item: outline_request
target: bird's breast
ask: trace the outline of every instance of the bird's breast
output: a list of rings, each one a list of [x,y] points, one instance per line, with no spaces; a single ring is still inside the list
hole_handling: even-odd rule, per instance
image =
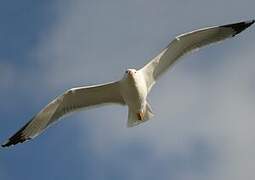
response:
[[[145,82],[145,81],[142,77],[136,76],[138,77],[130,78],[126,78],[122,80],[121,85],[121,93],[123,97],[124,100],[128,106],[135,110],[139,110],[143,108],[145,101],[146,103],[147,92],[147,88]]]

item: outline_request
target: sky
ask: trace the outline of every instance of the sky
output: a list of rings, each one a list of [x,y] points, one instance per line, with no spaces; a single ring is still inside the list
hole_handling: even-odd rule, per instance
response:
[[[229,180],[250,179],[254,178],[255,148],[255,134],[254,130],[255,104],[255,25],[234,38],[217,45],[205,48],[182,59],[156,83],[148,98],[155,115],[151,120],[134,128],[126,128],[127,114],[127,107],[112,105],[73,114],[49,129],[32,141],[10,148],[0,149],[0,179],[7,180],[25,179],[50,180],[60,179],[133,180],[147,179],[188,180]],[[131,68],[139,69],[164,48],[176,35],[207,26],[226,24],[255,18],[254,10],[255,0],[213,0],[177,0],[132,0],[126,1],[120,0],[96,1],[82,0],[66,1],[68,0],[22,1],[2,1],[0,8],[0,115],[0,142],[3,142],[49,102],[61,93],[72,87],[97,84],[121,79],[126,69]]]

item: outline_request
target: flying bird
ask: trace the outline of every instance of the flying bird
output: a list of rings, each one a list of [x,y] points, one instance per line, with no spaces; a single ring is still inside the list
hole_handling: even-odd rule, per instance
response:
[[[174,38],[166,48],[164,49],[147,64],[139,70],[133,69],[128,69],[126,70],[122,79],[118,81],[92,86],[77,87],[66,91],[57,97],[47,105],[26,124],[3,144],[2,147],[6,147],[27,141],[37,136],[62,117],[72,112],[75,112],[84,108],[91,106],[95,107],[96,105],[114,103],[128,106],[128,117],[127,126],[132,127],[149,120],[153,115],[152,110],[147,100],[147,96],[158,78],[163,74],[181,57],[189,52],[192,52],[204,46],[230,38],[235,36],[253,24],[255,20],[250,20],[226,25],[209,27],[182,34]]]

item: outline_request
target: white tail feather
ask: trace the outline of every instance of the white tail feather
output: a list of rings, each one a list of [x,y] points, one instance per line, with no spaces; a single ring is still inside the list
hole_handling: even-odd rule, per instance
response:
[[[155,115],[152,112],[151,108],[148,102],[147,101],[144,111],[144,118],[143,120],[139,120],[137,116],[137,112],[134,112],[129,108],[128,116],[127,127],[133,127],[145,122],[152,118]]]

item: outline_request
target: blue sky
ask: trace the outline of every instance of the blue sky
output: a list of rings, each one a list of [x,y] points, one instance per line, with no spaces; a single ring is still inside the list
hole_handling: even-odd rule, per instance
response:
[[[255,60],[255,27],[251,27],[235,38],[197,52],[184,58],[156,84],[149,97],[155,116],[151,121],[135,128],[126,128],[127,108],[112,105],[75,114],[64,119],[31,142],[21,144],[9,149],[0,149],[0,178],[5,180],[24,179],[52,180],[57,179],[130,179],[135,180],[146,179],[215,180],[226,180],[249,179],[253,177],[255,157],[254,133],[255,99]],[[0,8],[0,87],[0,112],[1,116],[0,127],[0,141],[3,141],[22,126],[47,103],[65,90],[75,86],[90,85],[120,79],[127,68],[140,68],[161,50],[175,35],[206,26],[225,24],[255,18],[254,11],[255,2],[251,0],[238,1],[224,0],[209,1],[205,0],[184,1],[151,0],[65,1],[16,1],[3,1]]]

